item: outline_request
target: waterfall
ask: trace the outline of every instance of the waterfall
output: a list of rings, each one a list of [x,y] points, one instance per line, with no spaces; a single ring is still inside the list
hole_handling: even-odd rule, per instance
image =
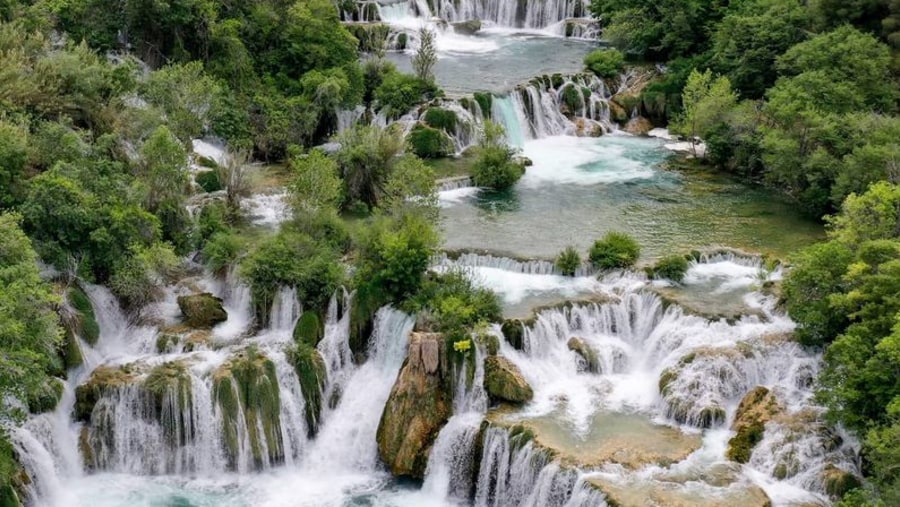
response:
[[[562,274],[553,262],[542,260],[521,260],[487,254],[481,254],[470,252],[460,254],[455,258],[451,258],[446,252],[437,256],[432,260],[432,264],[446,269],[474,267],[482,267],[498,269],[517,273],[533,275],[558,275]],[[594,270],[589,266],[581,266],[574,275],[580,277],[596,275]]]
[[[305,463],[307,468],[319,471],[373,471],[379,462],[375,435],[380,417],[406,354],[407,338],[413,327],[414,318],[390,307],[384,307],[376,313],[373,334],[369,342],[368,360],[359,367],[349,367],[346,383],[342,387],[338,404],[323,415],[324,423],[310,451]]]
[[[524,109],[519,99],[517,93],[512,92],[503,96],[495,96],[492,101],[491,119],[504,127],[508,144],[514,147],[522,147],[526,138],[523,128],[527,120],[524,113]]]
[[[298,301],[296,289],[292,287],[282,287],[276,292],[270,312],[270,316],[269,329],[274,331],[291,333],[300,315],[301,311],[300,305]]]
[[[549,457],[547,452],[538,449],[522,434],[513,435],[505,429],[490,427],[485,431],[482,457],[475,496],[475,505],[479,507],[496,507],[511,505],[538,507],[567,505],[578,478],[577,473],[570,469],[563,468]]]

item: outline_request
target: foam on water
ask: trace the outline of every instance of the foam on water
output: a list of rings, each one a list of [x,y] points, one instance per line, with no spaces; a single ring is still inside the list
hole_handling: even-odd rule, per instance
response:
[[[569,184],[590,185],[620,182],[653,177],[655,172],[654,166],[631,155],[628,136],[622,135],[600,138],[602,139],[561,136],[530,140],[524,144],[523,155],[532,160],[533,165],[528,168],[520,184],[525,186],[536,187],[546,184]]]

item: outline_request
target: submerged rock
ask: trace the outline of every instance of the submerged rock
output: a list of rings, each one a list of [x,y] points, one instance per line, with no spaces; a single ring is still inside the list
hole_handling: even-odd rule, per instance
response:
[[[753,448],[762,440],[765,430],[765,424],[783,410],[773,393],[769,389],[759,386],[750,391],[742,400],[737,410],[732,428],[737,433],[729,441],[726,455],[729,459],[741,463],[747,463],[752,455]]]
[[[223,307],[223,300],[208,293],[195,294],[197,295],[181,296],[177,298],[177,303],[184,317],[185,324],[195,328],[210,328],[219,323],[227,320],[227,314]]]
[[[604,493],[608,505],[614,507],[772,507],[771,501],[763,490],[754,484],[738,487],[687,488],[677,483],[642,480],[624,483],[598,478],[592,478],[587,481],[589,485]]]
[[[488,356],[484,362],[484,387],[491,398],[516,403],[529,402],[533,396],[533,390],[524,378],[516,365],[502,356]]]
[[[579,356],[581,360],[579,365],[579,369],[593,373],[600,373],[600,367],[596,351],[581,338],[573,337],[567,343],[568,349],[574,352]]]
[[[466,35],[473,35],[482,29],[482,25],[481,20],[475,19],[470,20],[451,23],[451,25],[457,34]]]
[[[443,335],[434,333],[411,333],[409,340],[408,356],[391,391],[379,424],[376,437],[380,456],[395,476],[424,477],[430,449],[441,429],[452,413],[452,397],[446,388],[447,354]]]

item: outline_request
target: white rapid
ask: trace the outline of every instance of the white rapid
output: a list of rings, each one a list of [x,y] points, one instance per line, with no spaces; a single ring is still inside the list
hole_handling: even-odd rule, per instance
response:
[[[423,0],[379,3],[380,20],[393,22],[406,17],[429,19],[436,17],[451,23],[473,20],[480,20],[499,27],[542,30],[571,18],[586,18],[590,15],[587,11],[588,3],[577,0],[530,0],[520,3],[498,0],[432,0],[427,2]]]

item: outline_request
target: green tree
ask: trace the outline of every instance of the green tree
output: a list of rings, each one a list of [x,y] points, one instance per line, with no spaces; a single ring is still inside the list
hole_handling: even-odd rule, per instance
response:
[[[340,148],[333,155],[339,167],[345,187],[345,206],[358,201],[371,208],[378,207],[384,194],[384,187],[397,160],[397,155],[402,152],[405,144],[402,131],[394,125],[384,129],[373,126],[355,126],[338,135],[335,140],[340,144]]]
[[[0,419],[5,427],[11,422],[20,420],[25,416],[18,407],[42,387],[49,377],[47,373],[56,360],[56,349],[60,345],[62,335],[55,310],[59,300],[51,291],[49,285],[40,279],[37,263],[38,259],[29,239],[19,226],[20,218],[17,214],[0,214],[0,394]]]
[[[8,208],[18,203],[22,197],[24,182],[28,143],[27,130],[16,125],[5,122],[0,122],[0,209]]]
[[[313,150],[308,154],[293,156],[290,162],[290,168],[293,176],[290,187],[292,194],[295,213],[300,211],[313,212],[321,210],[336,210],[343,200],[342,189],[342,182],[340,178],[338,164],[332,159],[319,150]]]
[[[710,69],[702,73],[695,70],[690,74],[682,95],[683,111],[679,118],[670,127],[673,131],[686,136],[692,140],[698,137],[704,136],[715,126],[723,122],[736,104],[737,98],[731,88],[731,84],[727,77],[714,77]],[[697,144],[692,142],[693,155],[698,157]]]
[[[472,167],[471,172],[472,181],[476,186],[501,191],[511,188],[523,176],[525,169],[519,161],[514,160],[515,150],[506,145],[504,139],[504,131],[502,126],[487,119],[484,123],[484,132],[480,142],[476,160]]]
[[[204,134],[210,122],[215,103],[220,99],[222,92],[221,87],[205,73],[202,63],[197,60],[183,64],[172,64],[150,73],[149,78],[142,87],[142,97],[165,113],[167,127],[179,138],[184,141],[198,137]]]
[[[141,162],[139,168],[138,179],[134,182],[142,196],[145,208],[156,215],[161,220],[164,239],[172,241],[178,250],[186,247],[187,237],[185,233],[189,222],[184,206],[184,202],[189,188],[189,179],[187,169],[187,154],[183,146],[167,127],[161,126],[154,131],[141,148]]]
[[[624,56],[620,51],[613,49],[599,49],[591,52],[584,57],[584,64],[593,73],[602,78],[612,79],[619,76],[624,67]]]

